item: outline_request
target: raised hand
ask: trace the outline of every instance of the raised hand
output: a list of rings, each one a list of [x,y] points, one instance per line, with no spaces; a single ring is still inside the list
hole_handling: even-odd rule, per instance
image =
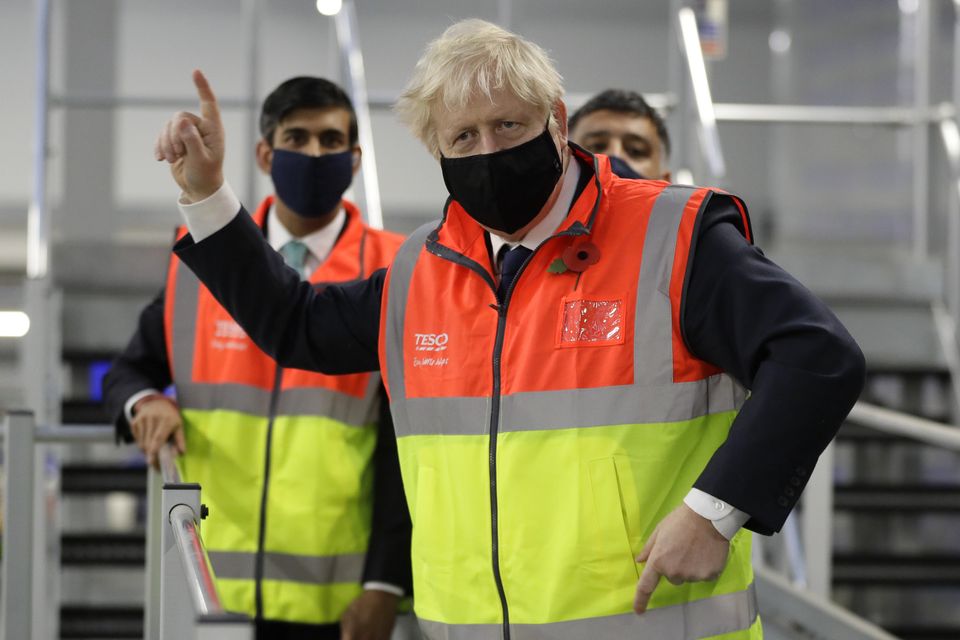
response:
[[[225,135],[216,98],[206,78],[200,70],[195,70],[192,75],[199,99],[200,115],[187,112],[177,112],[166,124],[157,137],[154,153],[157,160],[170,162],[171,173],[183,193],[183,202],[197,202],[211,195],[223,185],[223,166]]]

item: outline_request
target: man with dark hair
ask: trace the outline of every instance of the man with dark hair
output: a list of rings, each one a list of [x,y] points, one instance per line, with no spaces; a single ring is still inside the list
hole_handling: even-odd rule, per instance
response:
[[[142,313],[137,331],[105,379],[106,402],[122,438],[135,440],[154,465],[161,445],[173,439],[184,479],[201,483],[210,512],[203,534],[226,608],[254,616],[258,639],[389,638],[400,598],[410,592],[410,521],[402,491],[395,440],[379,374],[335,376],[283,368],[260,350],[175,255],[171,257],[165,288]],[[276,195],[265,198],[253,216],[269,243],[301,277],[317,287],[361,279],[389,264],[403,239],[365,225],[355,204],[341,199],[360,163],[356,116],[349,98],[340,87],[322,78],[298,77],[283,82],[264,101],[260,121],[261,137],[256,146],[256,164],[272,179]],[[172,383],[176,391],[176,400],[159,392]]]
[[[569,118],[570,140],[591,152],[609,155],[615,173],[622,177],[657,179],[671,181],[671,174],[667,162],[670,151],[670,138],[663,119],[646,101],[640,94],[633,91],[618,89],[608,89],[592,97]]]

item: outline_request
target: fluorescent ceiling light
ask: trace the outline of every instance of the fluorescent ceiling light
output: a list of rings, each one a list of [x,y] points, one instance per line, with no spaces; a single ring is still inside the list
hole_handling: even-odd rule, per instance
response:
[[[316,0],[316,7],[319,13],[326,16],[333,16],[339,13],[342,7],[342,0]]]
[[[17,338],[22,337],[29,331],[30,325],[30,320],[28,315],[21,311],[0,311],[0,337],[12,337]]]

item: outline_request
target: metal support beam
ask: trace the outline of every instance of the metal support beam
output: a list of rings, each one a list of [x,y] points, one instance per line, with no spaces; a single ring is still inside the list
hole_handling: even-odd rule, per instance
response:
[[[919,2],[914,18],[915,22],[914,43],[914,106],[916,122],[913,135],[913,253],[916,260],[924,260],[928,257],[929,211],[930,202],[929,153],[929,125],[922,117],[930,108],[931,62],[930,45],[932,30],[932,2]]]
[[[35,131],[33,161],[33,182],[27,222],[27,277],[38,278],[45,276],[49,267],[48,249],[50,230],[50,222],[46,199],[46,158],[48,131],[48,109],[50,14],[50,0],[37,0],[36,35],[37,49],[34,127]]]
[[[726,172],[724,159],[717,127],[715,112],[697,26],[696,16],[691,8],[685,6],[677,13],[678,28],[696,110],[702,152],[713,180],[723,179]]]
[[[257,0],[244,0],[241,17],[247,73],[247,98],[246,127],[247,149],[252,150],[256,145],[258,138],[258,119],[257,96],[259,81],[259,39],[258,35],[259,17],[259,8]],[[256,182],[257,170],[256,163],[248,159],[245,164],[246,172],[246,178],[245,201],[253,204],[256,200]]]
[[[376,228],[383,228],[383,221],[371,119],[365,77],[365,72],[357,26],[355,6],[352,0],[344,0],[341,11],[334,17],[337,37],[340,48],[340,57],[343,77],[354,106],[358,124],[359,142],[362,149],[361,161],[363,170],[354,178],[355,190],[361,209],[370,225]]]
[[[33,415],[29,412],[15,411],[7,414],[3,422],[4,450],[4,481],[2,585],[0,611],[3,634],[1,640],[19,640],[32,638],[33,600],[33,557],[32,550],[34,543],[34,470]]]
[[[853,125],[872,125],[879,126],[912,127],[921,122],[926,125],[938,123],[945,118],[953,117],[956,113],[955,106],[946,102],[920,111],[911,107],[837,106],[824,106],[780,104],[716,103],[714,107],[717,121],[733,122],[784,124]]]

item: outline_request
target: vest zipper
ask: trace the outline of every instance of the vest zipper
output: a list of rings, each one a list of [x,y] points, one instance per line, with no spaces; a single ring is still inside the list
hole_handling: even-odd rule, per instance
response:
[[[498,498],[496,482],[496,462],[501,396],[502,352],[504,340],[507,308],[515,284],[536,252],[536,249],[520,267],[497,308],[498,320],[493,357],[493,384],[491,406],[489,460],[493,573],[501,602],[503,615],[503,640],[510,640],[509,611],[500,570],[499,555],[499,544]]]
[[[277,366],[273,389],[271,394],[266,437],[263,484],[261,498],[259,527],[254,579],[255,585],[255,610],[257,619],[264,619],[262,584],[264,571],[265,555],[266,515],[271,461],[273,428],[279,400],[283,371],[283,367]]]
[[[498,536],[498,504],[496,480],[496,467],[497,441],[499,425],[499,416],[501,396],[501,357],[505,331],[506,311],[506,303],[502,302],[497,309],[498,320],[493,357],[493,387],[492,391],[489,446],[489,464],[491,513],[492,563],[494,577],[502,607],[503,619],[503,640],[510,640],[510,631],[508,606],[500,570]]]

